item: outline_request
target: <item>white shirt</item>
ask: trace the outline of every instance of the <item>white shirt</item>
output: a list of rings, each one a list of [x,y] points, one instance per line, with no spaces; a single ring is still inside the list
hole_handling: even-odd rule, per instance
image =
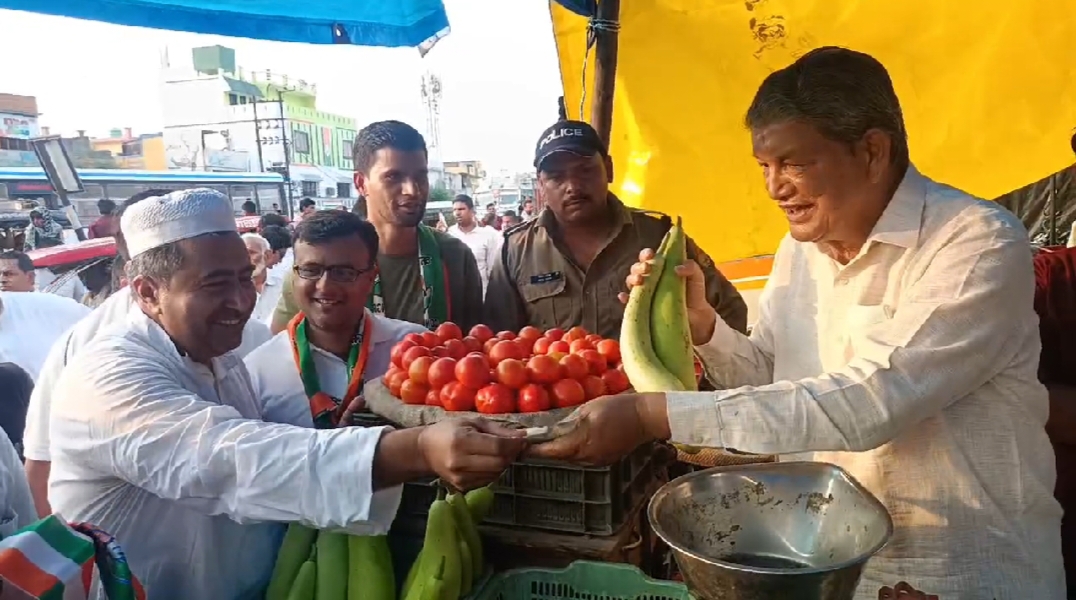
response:
[[[81,302],[88,292],[88,290],[77,275],[72,275],[65,280],[58,288],[49,292],[56,295],[73,299],[77,302]],[[35,269],[35,287],[37,291],[44,291],[48,286],[60,277],[56,275],[50,269]]]
[[[71,327],[91,312],[89,308],[69,298],[41,292],[0,292],[0,354],[24,369],[36,382],[52,345]]]
[[[1034,278],[1031,247],[1022,223],[1004,208],[926,179],[911,168],[858,256],[842,267],[813,245],[784,238],[775,257],[772,273],[760,299],[760,318],[748,339],[719,320],[712,340],[697,351],[713,381],[726,391],[669,394],[669,417],[674,441],[766,454],[814,452],[806,458],[842,466],[884,503],[894,520],[895,532],[887,547],[867,564],[856,598],[874,600],[880,587],[902,581],[947,600],[1021,599],[1060,600],[1066,596],[1059,530],[1062,511],[1053,496],[1055,469],[1053,451],[1044,429],[1048,411],[1047,392],[1036,376],[1040,346],[1037,317],[1033,308]]]
[[[49,462],[49,421],[54,388],[65,366],[71,358],[103,330],[113,325],[125,323],[132,309],[138,310],[130,290],[125,288],[114,293],[56,341],[50,348],[38,375],[29,403],[23,442],[25,457],[30,460]],[[271,338],[271,333],[266,325],[250,319],[245,326],[241,345],[235,352],[242,357]]]
[[[483,296],[488,284],[489,274],[499,254],[502,243],[502,234],[494,228],[476,224],[470,232],[464,232],[457,223],[448,228],[447,233],[452,236],[464,242],[471,250],[475,257],[483,285]]]
[[[291,423],[309,427],[314,426],[309,403],[294,357],[290,337],[286,330],[275,335],[272,340],[247,356],[245,360],[256,396],[263,402],[265,421]],[[420,333],[428,331],[420,325],[376,315],[367,310],[366,318],[372,327],[371,345],[364,374],[365,381],[371,381],[381,377],[389,369],[391,348],[409,333]],[[337,398],[344,398],[349,382],[348,363],[335,355],[311,345],[313,360],[323,392]]]
[[[265,283],[262,290],[259,294],[253,311],[249,320],[265,325],[267,328],[271,322],[272,317],[280,298],[282,291],[282,281],[273,279],[267,276]]]
[[[13,444],[7,434],[0,428],[0,540],[7,537],[38,520],[28,484],[21,461]]]
[[[139,311],[132,311],[126,322],[100,333],[71,360],[57,384],[51,425],[52,461],[49,495],[53,508],[67,519],[92,522],[115,536],[122,544],[133,571],[153,600],[226,599],[260,598],[269,580],[285,522],[301,522],[320,529],[343,529],[355,535],[386,535],[399,504],[400,486],[373,492],[372,465],[375,449],[385,428],[345,428],[322,430],[262,422],[262,406],[252,393],[249,376],[241,360],[231,352],[212,361],[212,370],[181,356],[164,330]]]

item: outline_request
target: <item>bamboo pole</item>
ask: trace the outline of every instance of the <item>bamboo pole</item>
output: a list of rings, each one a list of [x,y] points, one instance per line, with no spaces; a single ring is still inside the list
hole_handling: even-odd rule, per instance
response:
[[[592,102],[591,122],[604,143],[609,145],[613,114],[613,101],[615,89],[615,78],[618,54],[618,29],[600,26],[595,28],[596,59],[594,79],[595,93]],[[608,22],[619,23],[620,11],[620,0],[600,0],[597,6],[596,17],[599,22]]]

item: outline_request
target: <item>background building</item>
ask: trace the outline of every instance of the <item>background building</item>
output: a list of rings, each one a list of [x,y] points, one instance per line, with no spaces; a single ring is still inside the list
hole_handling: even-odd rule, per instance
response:
[[[113,159],[116,168],[143,170],[163,170],[168,169],[163,134],[159,133],[133,135],[131,128],[123,129],[112,129],[108,137],[90,139],[90,147],[97,152],[108,152]]]
[[[354,118],[322,111],[317,106],[317,85],[268,70],[246,71],[236,66],[234,50],[219,45],[192,49],[190,65],[177,66],[172,64],[166,53],[163,57],[161,89],[164,124],[163,138],[167,167],[175,169],[230,171],[279,171],[290,180],[293,210],[302,197],[316,198],[322,206],[351,205],[356,196],[353,184],[351,150],[356,131]]]
[[[38,166],[38,161],[29,143],[29,139],[41,135],[41,130],[38,120],[39,115],[36,97],[0,93],[0,167],[21,167]]]
[[[468,160],[466,161],[447,161],[443,163],[445,186],[455,194],[462,193],[472,195],[481,187],[482,181],[486,176],[486,172],[481,162],[476,160]]]

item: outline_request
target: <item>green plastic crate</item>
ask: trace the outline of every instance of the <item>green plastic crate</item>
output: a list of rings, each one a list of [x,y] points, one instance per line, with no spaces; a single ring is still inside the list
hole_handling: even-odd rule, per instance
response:
[[[479,590],[473,595],[472,600],[695,600],[683,584],[649,579],[642,571],[632,565],[584,561],[575,561],[567,569],[514,569],[494,576]]]

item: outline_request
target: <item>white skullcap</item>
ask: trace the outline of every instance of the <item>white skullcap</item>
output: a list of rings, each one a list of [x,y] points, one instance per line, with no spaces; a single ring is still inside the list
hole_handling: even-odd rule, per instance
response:
[[[231,202],[222,192],[204,188],[177,191],[161,196],[147,198],[125,209],[122,215],[120,228],[132,258],[152,249],[174,242],[210,233],[227,232],[238,232]]]

